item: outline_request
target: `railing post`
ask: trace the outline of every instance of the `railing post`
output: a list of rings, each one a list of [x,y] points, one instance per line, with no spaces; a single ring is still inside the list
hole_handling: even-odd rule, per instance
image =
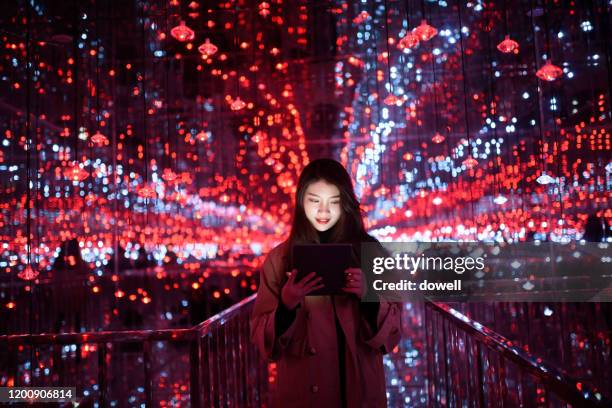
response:
[[[449,344],[448,344],[446,324],[446,319],[443,318],[441,321],[442,325],[443,343],[443,351],[444,367],[445,389],[445,398],[444,402],[448,407],[451,403],[450,392],[449,366],[448,368],[449,359],[448,354],[448,350]]]
[[[106,395],[106,384],[107,372],[106,361],[107,349],[106,342],[98,343],[98,372],[99,398],[100,406],[102,407],[107,406]]]
[[[190,399],[192,408],[200,408],[201,404],[200,399],[201,394],[200,385],[200,358],[199,333],[196,332],[196,338],[190,341],[190,347]]]
[[[200,382],[202,384],[202,388],[207,391],[203,393],[204,399],[200,402],[206,407],[211,407],[213,399],[211,397],[210,393],[213,392],[211,377],[209,368],[210,366],[210,335],[208,334],[201,338],[199,334],[198,335],[200,338],[199,344],[200,348],[201,363],[200,372],[202,376]]]
[[[498,382],[500,386],[501,405],[506,406],[506,402],[508,398],[508,390],[506,382],[506,365],[503,357],[500,356],[498,359]]]
[[[423,303],[424,315],[425,334],[426,348],[427,370],[427,406],[429,407],[433,406],[433,400],[432,398],[434,382],[433,367],[434,366],[433,361],[434,356],[433,345],[429,340],[433,340],[433,336],[430,336],[430,327],[432,333],[433,317],[430,308],[427,303]]]
[[[153,403],[152,375],[151,364],[151,343],[149,340],[145,340],[143,345],[144,363],[144,384],[146,404],[147,407],[151,407]]]
[[[475,339],[474,344],[476,351],[477,373],[477,379],[478,395],[479,407],[485,407],[484,389],[482,361],[481,353],[481,349],[480,342]]]

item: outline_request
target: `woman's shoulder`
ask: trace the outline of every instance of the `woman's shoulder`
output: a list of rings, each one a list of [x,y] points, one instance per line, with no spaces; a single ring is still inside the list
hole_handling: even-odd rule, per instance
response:
[[[271,263],[275,268],[285,262],[287,254],[287,249],[289,246],[289,241],[285,240],[277,245],[272,249],[268,253],[265,258],[264,265],[267,263]]]

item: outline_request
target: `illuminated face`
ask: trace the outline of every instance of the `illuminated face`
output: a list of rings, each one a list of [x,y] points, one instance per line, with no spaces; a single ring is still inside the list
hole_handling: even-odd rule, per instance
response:
[[[334,185],[321,180],[310,184],[305,191],[303,205],[306,217],[317,231],[326,231],[333,227],[339,219],[342,211],[340,197],[340,190]]]

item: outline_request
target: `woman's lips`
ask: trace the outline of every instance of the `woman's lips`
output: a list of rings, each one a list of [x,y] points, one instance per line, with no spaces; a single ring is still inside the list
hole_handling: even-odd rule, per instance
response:
[[[321,224],[327,224],[329,221],[329,219],[322,219],[316,218],[316,221]]]

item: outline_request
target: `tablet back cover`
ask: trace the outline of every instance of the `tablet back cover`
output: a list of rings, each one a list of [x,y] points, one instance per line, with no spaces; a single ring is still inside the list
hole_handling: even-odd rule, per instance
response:
[[[298,282],[304,277],[313,271],[323,278],[323,283],[325,287],[311,293],[308,295],[329,295],[340,294],[345,281],[344,271],[351,266],[352,248],[351,244],[300,244],[294,246],[293,254],[295,267],[297,270],[296,282]]]

